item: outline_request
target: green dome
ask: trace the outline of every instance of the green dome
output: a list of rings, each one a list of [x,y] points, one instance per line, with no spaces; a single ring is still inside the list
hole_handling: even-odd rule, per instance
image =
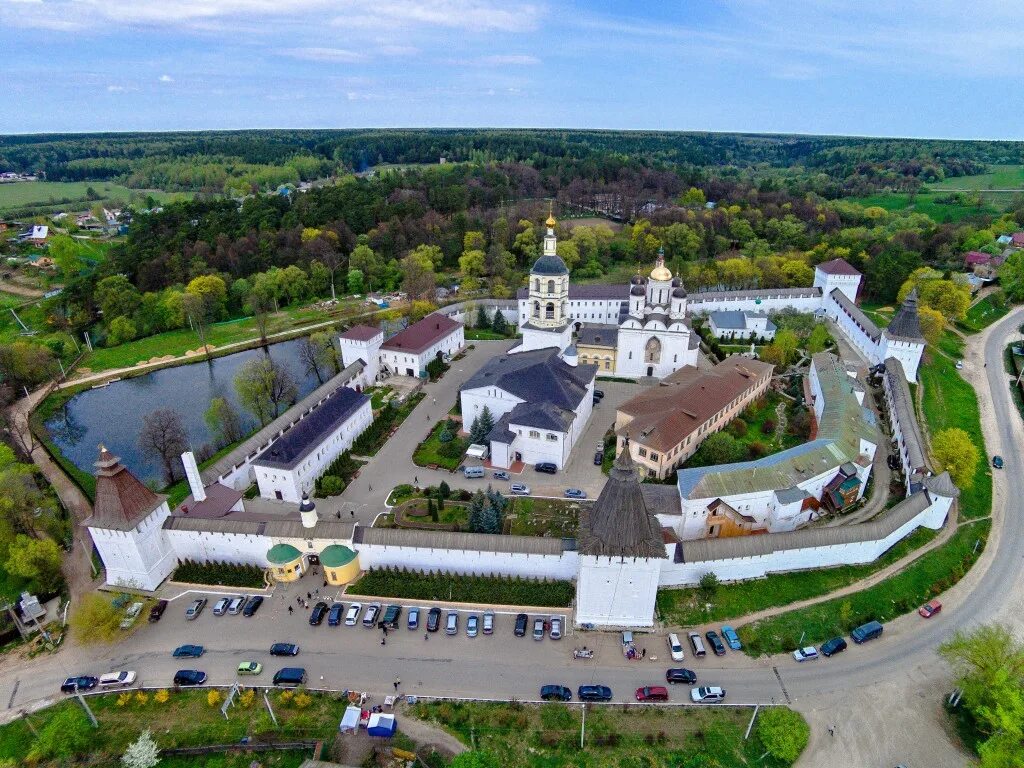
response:
[[[275,545],[268,551],[267,556],[268,561],[273,565],[283,565],[292,562],[300,557],[302,553],[292,545],[280,543]]]
[[[542,255],[534,264],[530,272],[532,274],[548,276],[553,276],[568,275],[569,271],[563,260],[559,256],[546,255]]]
[[[357,555],[355,551],[343,545],[329,545],[319,555],[320,562],[323,566],[333,568],[344,566],[351,562]]]

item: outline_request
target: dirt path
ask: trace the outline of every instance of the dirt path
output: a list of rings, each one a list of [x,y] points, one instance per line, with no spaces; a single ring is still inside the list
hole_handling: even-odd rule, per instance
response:
[[[0,280],[0,292],[7,293],[30,299],[40,298],[44,295],[44,291],[26,286],[20,284],[9,280]]]
[[[440,727],[428,722],[416,719],[406,713],[401,722],[401,730],[421,747],[426,745],[433,746],[438,752],[445,752],[454,756],[468,750],[468,747],[452,735]]]

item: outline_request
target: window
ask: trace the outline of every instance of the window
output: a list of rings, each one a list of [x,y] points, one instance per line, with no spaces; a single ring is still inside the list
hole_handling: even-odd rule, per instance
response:
[[[610,362],[606,361],[604,363],[604,369],[606,370],[610,370]]]
[[[659,459],[659,454],[654,452],[653,451],[650,455],[651,460],[654,461],[658,461]]]
[[[638,451],[638,455],[641,457],[645,457],[647,456],[647,452],[646,448],[639,448]]]
[[[550,294],[555,292],[555,281],[553,280],[548,280],[547,289],[548,293]]]
[[[541,436],[540,435],[539,431],[535,430],[530,430],[529,435],[532,438],[538,438]]]
[[[535,278],[535,291],[539,292],[540,290],[540,282],[539,278]]]
[[[540,316],[540,304],[537,300],[534,303],[534,309],[533,313],[534,317],[539,318]]]
[[[554,302],[548,302],[545,309],[545,319],[554,319],[555,307]]]
[[[547,433],[546,435],[546,439],[553,442],[558,440],[558,436],[556,434],[552,433]]]

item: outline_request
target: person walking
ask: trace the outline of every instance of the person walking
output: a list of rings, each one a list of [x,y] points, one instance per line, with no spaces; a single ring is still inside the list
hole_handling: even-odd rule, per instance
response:
[[[354,509],[352,510],[350,510],[350,514],[353,519],[354,519],[355,515]],[[372,491],[372,487],[371,485],[371,489]],[[340,517],[340,512],[339,515]]]
[[[386,637],[382,637],[381,640],[381,644],[382,646],[386,645]]]
[[[398,689],[400,684],[400,678],[396,677],[393,684],[395,692],[396,690],[396,693]]]
[[[424,639],[426,642],[429,638],[429,636],[428,632],[425,632],[424,635]]]
[[[289,614],[292,614],[293,612],[293,608],[292,606],[288,606],[288,610]]]
[[[418,476],[414,476],[414,484],[418,486]]]
[[[312,598],[312,594],[309,592],[307,592],[307,599],[311,599]]]

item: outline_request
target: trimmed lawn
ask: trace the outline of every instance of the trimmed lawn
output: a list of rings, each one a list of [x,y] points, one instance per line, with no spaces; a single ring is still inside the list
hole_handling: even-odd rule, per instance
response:
[[[440,573],[425,574],[398,569],[373,569],[345,589],[347,595],[362,595],[421,600],[466,602],[483,604],[558,607],[568,607],[576,595],[574,585],[569,581],[543,581],[518,578],[471,576]]]
[[[540,536],[551,536],[561,538],[570,538],[576,535],[581,505],[591,502],[515,497],[505,515],[505,533],[511,535]]]
[[[972,333],[979,332],[1008,313],[1010,309],[1009,305],[1005,303],[1002,307],[993,306],[991,302],[991,296],[987,296],[969,308],[964,320],[958,322],[958,326],[967,332]]]
[[[381,408],[385,402],[393,398],[395,393],[390,386],[385,385],[381,386],[369,387],[364,389],[363,393],[371,397],[371,408],[375,412]]]
[[[856,566],[846,566],[772,575],[759,579],[719,586],[711,600],[712,606],[710,611],[705,610],[703,602],[698,598],[699,589],[693,588],[659,590],[657,598],[657,612],[660,620],[674,626],[684,626],[723,621],[773,607],[782,606],[823,595],[865,578],[898,560],[935,538],[937,532],[920,528],[873,562]]]
[[[413,460],[416,465],[423,466],[434,465],[452,471],[458,468],[469,445],[468,439],[459,438],[456,434],[458,429],[457,425],[450,429],[453,439],[447,443],[441,443],[440,436],[446,425],[447,421],[441,421],[436,424],[425,439],[417,447],[413,455]]]
[[[866,590],[755,622],[738,628],[745,652],[754,657],[795,650],[804,632],[803,645],[819,644],[836,635],[845,635],[853,628],[870,620],[885,622],[910,611],[954,585],[964,576],[983,551],[990,529],[990,520],[962,525],[945,545],[925,554],[901,572]]]
[[[500,334],[485,328],[473,328],[467,327],[463,330],[466,341],[491,341],[506,340],[513,337]]]

